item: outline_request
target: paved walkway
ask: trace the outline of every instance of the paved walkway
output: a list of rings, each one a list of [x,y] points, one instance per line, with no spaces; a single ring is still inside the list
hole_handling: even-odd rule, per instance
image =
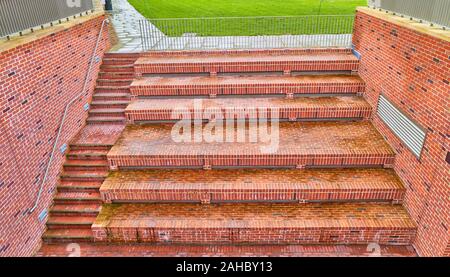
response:
[[[141,38],[139,20],[145,20],[145,17],[140,14],[127,0],[112,0],[113,8],[112,16],[111,16],[113,24],[121,45],[120,48],[113,52],[138,52],[142,51],[142,43]],[[154,33],[160,33],[158,29],[155,27]]]
[[[115,52],[139,52],[145,50],[178,50],[213,49],[253,49],[276,48],[301,48],[324,47],[350,47],[352,34],[332,35],[291,35],[269,36],[221,36],[199,37],[194,34],[186,34],[181,37],[168,37],[153,25],[149,22],[142,26],[139,21],[146,19],[126,0],[112,0],[113,4],[112,21],[121,44]],[[147,35],[142,38],[140,32],[142,27]]]

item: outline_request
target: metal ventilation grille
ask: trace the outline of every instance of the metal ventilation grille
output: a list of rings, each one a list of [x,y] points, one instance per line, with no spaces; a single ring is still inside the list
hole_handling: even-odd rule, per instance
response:
[[[388,100],[382,95],[380,95],[378,103],[378,114],[383,121],[404,144],[419,158],[425,141],[426,134],[421,127],[420,127],[408,118],[399,110]]]

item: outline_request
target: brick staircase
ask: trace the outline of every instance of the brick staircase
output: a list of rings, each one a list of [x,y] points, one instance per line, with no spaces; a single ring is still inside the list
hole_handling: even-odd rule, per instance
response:
[[[101,66],[96,88],[94,92],[88,119],[87,120],[88,124],[125,124],[125,117],[124,110],[130,102],[130,94],[129,87],[134,78],[134,72],[133,65],[138,57],[138,54],[122,54],[106,53]]]
[[[44,242],[50,243],[59,242],[84,242],[93,240],[91,226],[99,212],[102,204],[99,189],[109,172],[109,167],[106,155],[123,129],[125,121],[124,109],[130,101],[129,86],[134,78],[133,65],[138,56],[134,54],[118,55],[109,53],[105,55],[93,97],[87,121],[88,125],[75,137],[70,145],[66,160],[64,164],[54,201],[47,224],[47,230],[43,237]]]
[[[373,242],[381,244],[383,255],[415,255],[410,246],[417,228],[401,204],[405,193],[403,184],[392,169],[395,154],[369,121],[372,111],[361,95],[365,88],[364,83],[357,75],[358,60],[348,49],[327,50],[302,50],[144,53],[139,56],[126,54],[109,54],[105,57],[86,128],[98,128],[75,139],[67,160],[52,210],[40,255],[65,255],[57,246],[60,242],[84,240],[88,255],[119,255],[106,249],[111,246],[124,255],[131,255],[131,251],[159,256],[180,254],[176,247],[183,246],[188,255],[215,255],[211,251],[220,251],[224,255],[290,255],[294,256],[367,255],[361,247]],[[276,153],[261,153],[261,143],[245,142],[215,142],[177,143],[172,140],[173,112],[181,108],[201,121],[196,127],[203,128],[211,118],[208,113],[194,114],[194,99],[202,99],[202,112],[211,109],[223,114],[228,110],[241,111],[254,106],[279,111],[279,144]],[[250,124],[235,124],[234,133],[250,133]],[[91,139],[97,143],[90,145],[75,143]],[[258,119],[260,114],[247,114],[247,119]],[[290,244],[293,248],[278,248]],[[137,78],[133,80],[133,69]]]

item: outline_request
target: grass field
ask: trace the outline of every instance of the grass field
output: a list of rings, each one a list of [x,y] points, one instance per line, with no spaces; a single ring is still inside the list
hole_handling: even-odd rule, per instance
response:
[[[141,14],[150,19],[185,18],[196,18],[196,19],[171,21],[163,20],[151,20],[155,25],[168,35],[178,36],[184,33],[196,33],[200,35],[266,35],[316,33],[345,33],[349,31],[346,22],[342,23],[341,30],[332,29],[330,19],[314,19],[318,22],[308,22],[304,19],[254,19],[224,19],[220,20],[206,19],[197,19],[203,17],[249,17],[272,16],[290,16],[321,15],[354,15],[355,7],[367,5],[367,0],[323,0],[320,8],[320,0],[168,0],[128,0]]]

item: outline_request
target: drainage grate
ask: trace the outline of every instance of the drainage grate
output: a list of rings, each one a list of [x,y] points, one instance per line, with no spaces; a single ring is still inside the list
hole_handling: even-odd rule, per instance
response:
[[[378,103],[378,114],[383,121],[393,132],[413,153],[416,157],[420,158],[421,152],[422,151],[426,136],[426,132],[422,128],[407,117],[384,96],[380,95]]]

